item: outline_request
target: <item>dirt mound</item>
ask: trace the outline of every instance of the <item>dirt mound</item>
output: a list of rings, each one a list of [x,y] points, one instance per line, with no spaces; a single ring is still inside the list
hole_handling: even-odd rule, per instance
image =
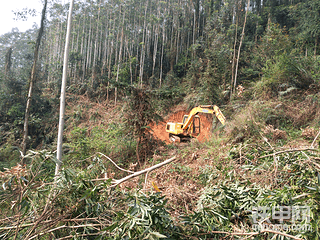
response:
[[[181,110],[170,115],[165,118],[165,121],[154,124],[150,126],[153,132],[153,135],[157,138],[167,143],[170,143],[169,136],[169,135],[166,131],[165,127],[167,122],[182,122],[183,116],[189,114],[189,111]],[[198,115],[200,118],[200,133],[198,137],[197,135],[197,138],[200,142],[210,138],[211,133],[211,129],[213,121],[213,116],[208,114],[199,113]]]

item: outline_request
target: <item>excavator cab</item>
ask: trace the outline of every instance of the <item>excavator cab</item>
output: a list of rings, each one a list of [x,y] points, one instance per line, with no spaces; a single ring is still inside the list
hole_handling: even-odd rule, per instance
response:
[[[200,133],[200,117],[197,115],[196,114],[191,125],[189,128],[191,128],[190,131],[191,135],[194,137],[198,136]],[[183,120],[183,122],[181,123],[185,124],[189,116],[190,115],[184,115]]]
[[[198,136],[200,133],[200,122],[201,124],[200,118],[199,116],[195,116],[192,127],[193,128],[192,131],[192,136]]]
[[[189,116],[190,115],[184,115],[182,123],[173,123],[171,122],[167,123],[166,130],[168,133],[169,131],[169,137],[170,141],[174,142],[178,142],[189,139],[189,135],[184,136],[183,133],[185,131],[182,129],[187,120]],[[196,115],[197,116],[194,116],[192,124],[185,130],[189,132],[191,137],[197,137],[200,133],[200,126],[201,120],[200,122],[200,117]]]

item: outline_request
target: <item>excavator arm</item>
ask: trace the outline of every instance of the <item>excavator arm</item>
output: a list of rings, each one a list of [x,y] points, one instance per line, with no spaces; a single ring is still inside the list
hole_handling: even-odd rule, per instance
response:
[[[215,114],[219,121],[224,125],[225,125],[225,118],[218,106],[214,105],[201,105],[203,106],[199,106],[192,109],[189,114],[188,117],[183,126],[182,129],[185,130],[189,128],[193,122],[194,118],[197,114],[203,112],[201,113]]]

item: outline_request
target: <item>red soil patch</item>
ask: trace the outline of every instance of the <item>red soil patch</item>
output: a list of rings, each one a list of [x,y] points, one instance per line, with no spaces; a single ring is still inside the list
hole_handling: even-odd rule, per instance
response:
[[[169,133],[167,133],[165,128],[167,122],[182,122],[183,116],[189,114],[189,112],[188,111],[180,110],[166,117],[164,122],[159,122],[158,124],[154,124],[150,126],[153,132],[152,134],[159,139],[167,143],[170,143],[169,137]],[[208,114],[199,113],[198,115],[200,118],[200,133],[198,137],[197,135],[197,139],[201,142],[206,140],[210,138],[211,133],[211,129],[213,118],[213,116]]]

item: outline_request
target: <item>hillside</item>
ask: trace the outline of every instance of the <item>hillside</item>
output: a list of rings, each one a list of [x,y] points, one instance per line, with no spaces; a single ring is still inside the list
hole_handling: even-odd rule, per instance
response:
[[[190,1],[178,0],[75,1],[72,15],[68,16],[69,3],[44,0],[40,29],[34,28],[24,32],[15,30],[0,37],[0,239],[24,239],[122,239],[320,239],[320,187],[320,129],[320,61],[319,52],[320,0],[194,0]],[[214,115],[199,112],[200,134],[189,141],[171,142],[165,129],[167,122],[179,122],[195,107],[201,105],[218,105],[226,118],[226,125],[220,124]],[[62,115],[59,110],[64,91],[62,79],[66,80],[66,105]],[[70,39],[66,39],[67,18],[72,24]],[[23,10],[18,17],[25,18],[24,14],[33,11]],[[58,129],[62,130],[61,141],[57,141]],[[70,43],[70,49],[64,53],[66,41]]]
[[[125,128],[125,102],[115,107],[104,102],[94,101],[85,95],[68,94],[65,152],[64,157],[67,162],[64,166],[53,208],[43,208],[50,198],[41,200],[37,195],[45,196],[53,176],[51,159],[53,153],[47,151],[29,152],[30,167],[15,167],[2,173],[3,188],[13,190],[3,192],[2,205],[9,204],[4,198],[13,198],[17,192],[24,193],[23,206],[12,203],[11,208],[28,214],[21,215],[21,229],[25,226],[34,226],[37,230],[31,233],[29,228],[25,228],[33,237],[48,231],[53,231],[61,236],[67,235],[69,226],[81,227],[87,234],[76,232],[77,236],[104,236],[108,238],[120,236],[134,236],[140,240],[143,236],[153,240],[167,236],[171,239],[231,239],[250,235],[260,239],[270,238],[276,236],[294,239],[315,239],[318,230],[319,173],[320,164],[318,130],[312,126],[319,121],[318,103],[313,100],[319,95],[316,90],[291,93],[283,98],[273,98],[265,101],[257,100],[245,102],[242,97],[231,105],[226,105],[222,109],[227,118],[226,126],[212,127],[213,117],[201,113],[202,133],[199,139],[181,143],[170,143],[165,135],[164,122],[178,120],[189,110],[185,104],[174,106],[167,116],[163,116],[163,121],[152,124],[149,130],[156,140],[145,159],[138,163],[133,152],[135,147]],[[284,213],[277,207],[288,206],[292,212],[294,207],[306,209],[311,219],[299,215],[294,224],[302,228],[295,230],[288,227],[292,218],[287,216],[286,225],[273,215],[273,205],[277,212]],[[109,189],[110,178],[118,179],[160,163],[172,157],[177,157],[174,161],[155,170],[123,182],[114,189]],[[263,225],[266,228],[260,231],[251,209],[270,208],[263,216],[269,216],[270,220]],[[37,217],[48,224],[45,225],[31,221],[29,217],[36,208],[43,212]],[[69,225],[63,225],[64,231],[53,230],[63,222]],[[116,168],[106,157],[110,157],[122,170]],[[11,176],[16,176],[19,181],[10,183]],[[3,224],[2,233],[10,235]],[[72,225],[73,221],[78,221],[78,225]],[[45,174],[38,169],[46,169]],[[259,214],[256,219],[263,220]],[[125,169],[132,173],[124,173]],[[50,220],[54,215],[56,220]],[[2,213],[6,212],[2,207]]]

